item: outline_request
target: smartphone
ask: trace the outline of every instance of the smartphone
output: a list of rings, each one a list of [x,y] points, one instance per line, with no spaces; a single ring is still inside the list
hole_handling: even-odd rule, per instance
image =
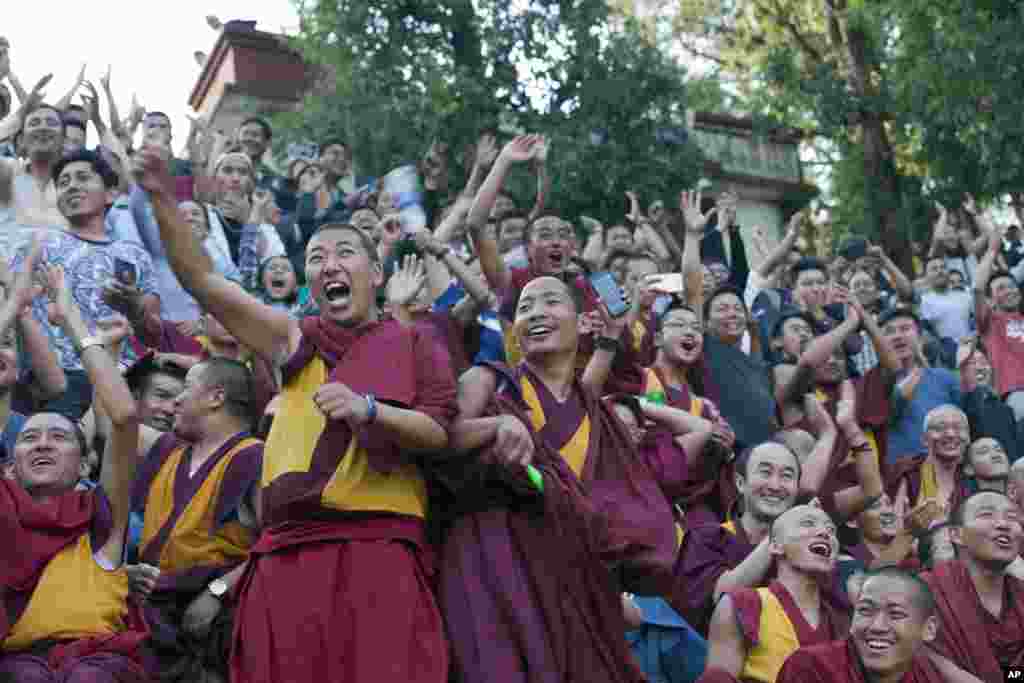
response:
[[[114,269],[114,274],[117,281],[126,286],[133,287],[137,285],[137,272],[135,264],[120,258],[115,258]]]
[[[668,294],[676,294],[684,292],[684,281],[682,273],[668,273],[648,276],[647,283],[649,287],[655,291]]]
[[[589,276],[589,282],[601,301],[607,308],[610,315],[614,318],[620,317],[628,312],[630,308],[622,293],[618,283],[610,272],[601,272]]]

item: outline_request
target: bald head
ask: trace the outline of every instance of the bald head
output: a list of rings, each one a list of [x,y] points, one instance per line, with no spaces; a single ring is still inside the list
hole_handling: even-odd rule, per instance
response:
[[[541,276],[530,280],[520,293],[520,299],[538,292],[545,292],[553,290],[558,291],[565,296],[574,308],[576,313],[579,313],[581,309],[581,303],[578,298],[578,293],[577,289],[569,284],[564,280],[558,277],[550,276]]]
[[[789,537],[791,532],[807,520],[830,523],[831,519],[821,508],[810,505],[797,505],[783,513],[775,519],[771,526],[770,535],[772,541],[784,540]]]
[[[895,567],[886,567],[866,573],[860,592],[877,597],[889,595],[902,595],[907,597],[911,605],[916,609],[921,620],[925,620],[935,614],[936,604],[934,596],[928,585],[915,574]]]

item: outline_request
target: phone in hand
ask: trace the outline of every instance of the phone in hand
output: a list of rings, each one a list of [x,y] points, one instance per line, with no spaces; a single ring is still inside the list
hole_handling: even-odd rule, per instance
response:
[[[610,315],[614,318],[620,317],[629,311],[630,307],[623,295],[620,286],[610,272],[593,273],[589,278],[590,284],[601,301],[607,308]]]
[[[138,277],[137,270],[135,264],[120,258],[115,258],[114,269],[115,279],[123,285],[130,287],[135,287],[137,283]]]
[[[684,292],[684,279],[682,273],[666,273],[648,276],[646,283],[651,290],[661,293],[670,294],[678,294]]]

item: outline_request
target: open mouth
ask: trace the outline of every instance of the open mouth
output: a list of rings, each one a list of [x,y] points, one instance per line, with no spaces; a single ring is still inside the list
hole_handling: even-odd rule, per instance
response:
[[[1005,534],[1001,534],[993,537],[993,542],[998,548],[1006,550],[1010,550],[1013,548],[1013,544],[1012,540],[1009,535]]]
[[[271,287],[276,288],[284,288],[287,283],[282,279],[272,279],[270,282]]]
[[[832,555],[832,545],[823,541],[815,541],[807,548],[811,553],[822,557],[826,559],[831,559]]]
[[[335,282],[325,285],[323,291],[328,303],[335,304],[342,303],[350,298],[351,290],[350,286],[344,283]]]
[[[896,522],[896,515],[891,513],[882,513],[879,518],[879,522],[881,526],[886,528],[894,526]]]
[[[546,338],[549,335],[554,331],[554,327],[545,323],[543,324],[536,324],[528,327],[526,335],[528,339],[535,341]]]
[[[689,353],[694,351],[698,348],[697,340],[692,338],[685,338],[680,342],[680,346],[682,350]]]
[[[867,639],[865,643],[869,651],[876,654],[887,652],[891,648],[893,644],[891,641],[879,639]]]
[[[566,255],[559,251],[549,252],[548,259],[553,268],[558,269],[564,267],[566,260]]]
[[[56,458],[49,455],[39,455],[32,458],[29,465],[33,468],[52,466],[56,465]]]

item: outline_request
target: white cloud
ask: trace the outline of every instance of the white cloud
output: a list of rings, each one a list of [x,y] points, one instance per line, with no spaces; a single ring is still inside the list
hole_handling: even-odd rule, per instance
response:
[[[160,3],[142,3],[125,0],[79,3],[64,0],[56,3],[17,2],[11,0],[3,8],[0,34],[10,41],[12,70],[28,89],[47,73],[55,75],[46,90],[46,101],[55,102],[71,87],[83,62],[88,65],[86,76],[100,89],[99,80],[112,64],[112,89],[122,117],[126,115],[134,92],[146,109],[166,111],[173,121],[175,149],[183,143],[188,131],[189,96],[201,70],[192,57],[197,50],[210,54],[219,34],[206,24],[205,16],[216,15],[223,23],[233,19],[258,21],[257,29],[274,32],[297,26],[298,20],[290,0],[264,0],[260,2],[237,0],[172,0]],[[96,142],[94,131],[90,131],[90,146]]]

